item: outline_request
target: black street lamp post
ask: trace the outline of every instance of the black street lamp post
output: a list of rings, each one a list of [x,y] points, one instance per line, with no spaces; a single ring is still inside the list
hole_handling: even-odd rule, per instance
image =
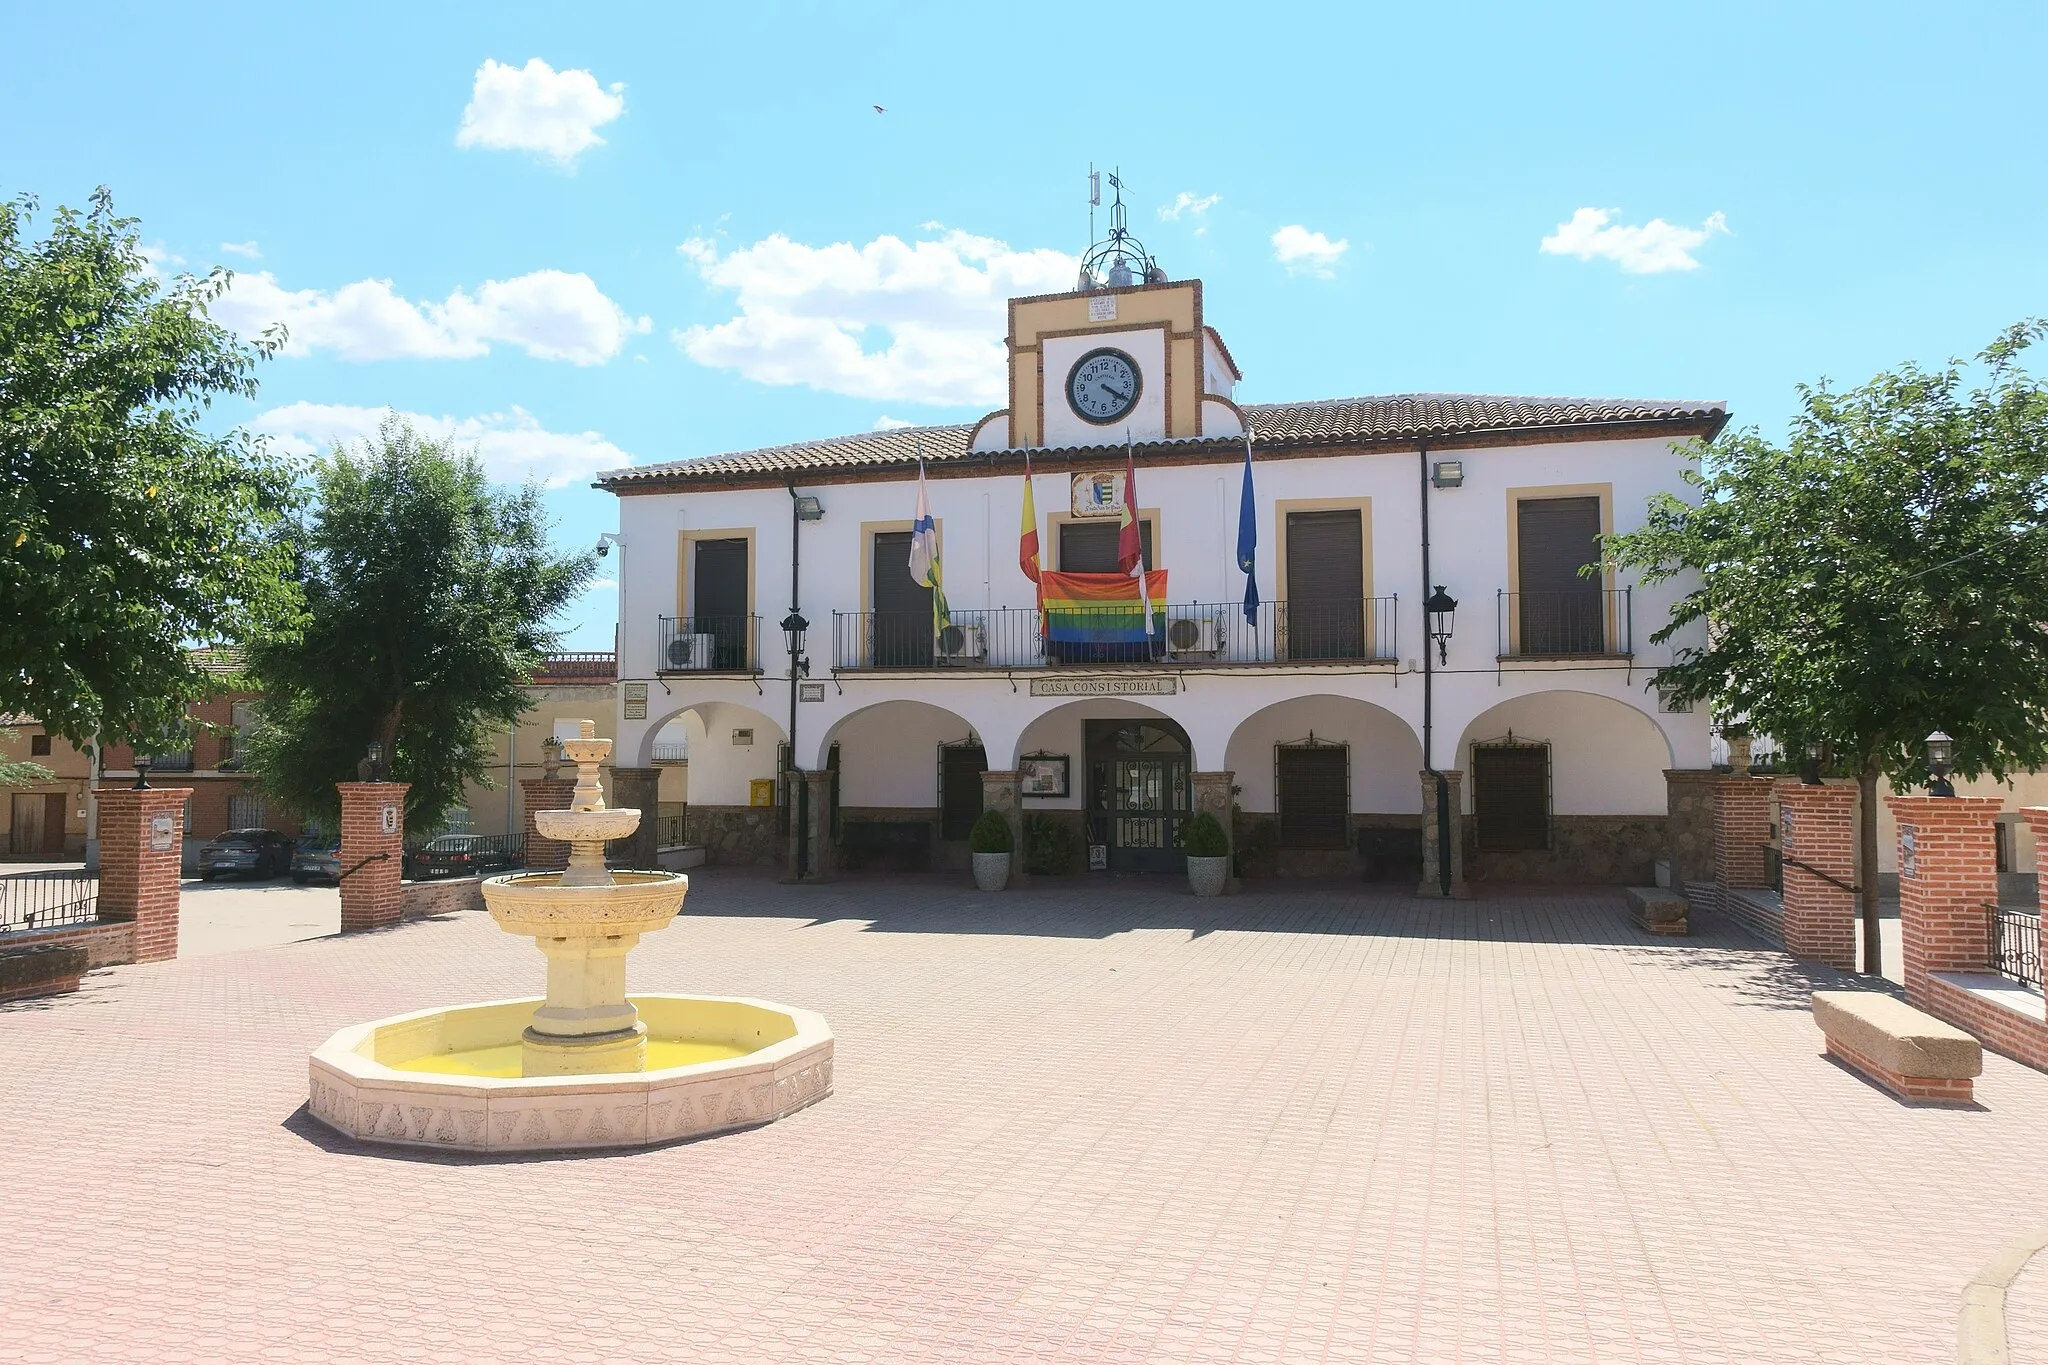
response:
[[[1428,618],[1428,636],[1437,648],[1439,664],[1446,664],[1448,645],[1454,631],[1454,616],[1458,602],[1446,592],[1445,586],[1438,584],[1423,604]]]
[[[1930,776],[1928,791],[1930,796],[1952,798],[1956,796],[1955,788],[1949,778],[1952,768],[1953,740],[1944,732],[1937,730],[1928,736],[1925,742],[1926,760]]]

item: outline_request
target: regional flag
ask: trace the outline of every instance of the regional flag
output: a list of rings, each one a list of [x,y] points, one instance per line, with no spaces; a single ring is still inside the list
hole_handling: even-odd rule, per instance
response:
[[[932,591],[934,638],[950,624],[950,616],[942,584],[942,570],[935,522],[929,510],[923,463],[920,459],[916,512],[913,523],[908,568],[913,579],[930,587]]]

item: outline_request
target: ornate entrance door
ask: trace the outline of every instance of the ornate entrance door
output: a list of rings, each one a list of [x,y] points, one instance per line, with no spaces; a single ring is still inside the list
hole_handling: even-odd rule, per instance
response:
[[[1088,721],[1086,725],[1089,782],[1088,801],[1090,842],[1107,846],[1109,870],[1130,872],[1181,871],[1186,860],[1174,842],[1180,823],[1192,815],[1191,765],[1186,735],[1173,722]]]

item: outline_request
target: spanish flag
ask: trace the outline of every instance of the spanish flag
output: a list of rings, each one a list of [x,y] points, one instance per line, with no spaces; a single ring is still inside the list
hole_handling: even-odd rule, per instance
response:
[[[1021,571],[1028,580],[1034,583],[1040,582],[1041,572],[1039,539],[1030,466],[1027,455],[1020,531],[1019,560]]]

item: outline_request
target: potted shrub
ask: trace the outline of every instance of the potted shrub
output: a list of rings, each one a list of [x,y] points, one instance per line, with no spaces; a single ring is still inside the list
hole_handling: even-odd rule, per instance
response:
[[[1231,860],[1229,842],[1221,824],[1212,813],[1202,812],[1180,826],[1177,841],[1185,854],[1190,885],[1196,896],[1215,896],[1221,894],[1228,878]]]
[[[981,890],[986,892],[1002,890],[1007,882],[1013,848],[1013,837],[1009,824],[998,810],[988,809],[983,812],[971,829],[969,840],[975,884]]]

